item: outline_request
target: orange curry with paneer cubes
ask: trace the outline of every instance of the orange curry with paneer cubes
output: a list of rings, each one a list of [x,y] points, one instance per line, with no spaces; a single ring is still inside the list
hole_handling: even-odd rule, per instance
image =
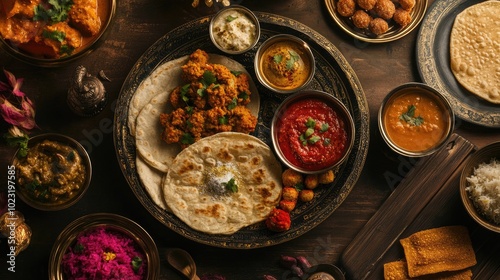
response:
[[[102,21],[106,19],[109,9],[109,1],[87,0],[0,0],[0,35],[7,43],[23,52],[38,58],[58,58],[74,54],[100,34]]]

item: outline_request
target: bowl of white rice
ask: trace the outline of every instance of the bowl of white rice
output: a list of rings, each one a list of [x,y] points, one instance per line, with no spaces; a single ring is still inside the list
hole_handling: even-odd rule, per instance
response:
[[[467,160],[461,174],[460,183],[460,192],[461,198],[466,209],[470,216],[478,223],[482,226],[492,231],[500,233],[500,142],[494,142],[480,149],[471,155]]]

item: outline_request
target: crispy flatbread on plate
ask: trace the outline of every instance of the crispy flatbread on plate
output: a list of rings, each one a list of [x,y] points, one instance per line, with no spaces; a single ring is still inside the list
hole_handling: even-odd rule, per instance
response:
[[[411,279],[420,280],[468,280],[472,279],[472,271],[469,269],[458,271],[446,272],[435,274],[412,278],[408,275],[407,263],[403,260],[400,260],[384,264],[384,280],[413,280]]]
[[[175,215],[193,229],[210,234],[231,234],[246,226],[265,220],[272,209],[278,204],[281,194],[281,165],[275,157],[269,146],[254,136],[233,132],[223,132],[202,139],[189,146],[176,156],[164,181],[163,190],[165,201]]]

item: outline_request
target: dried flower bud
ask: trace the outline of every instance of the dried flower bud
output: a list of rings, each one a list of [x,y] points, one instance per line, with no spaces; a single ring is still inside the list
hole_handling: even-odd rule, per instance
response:
[[[277,280],[277,278],[273,277],[275,276],[267,275],[263,275],[263,279],[266,280]]]
[[[289,269],[293,272],[292,273],[300,277],[303,276],[304,272],[303,271],[299,266],[295,265],[294,265]]]
[[[303,270],[307,270],[312,266],[308,260],[303,256],[297,256],[296,259],[298,264]]]

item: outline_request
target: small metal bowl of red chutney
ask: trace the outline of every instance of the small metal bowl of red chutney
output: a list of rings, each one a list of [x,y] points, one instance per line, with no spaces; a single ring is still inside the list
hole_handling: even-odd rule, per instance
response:
[[[314,90],[305,90],[296,93],[285,99],[275,112],[271,126],[271,135],[273,146],[277,155],[286,166],[304,174],[314,174],[330,170],[341,164],[348,156],[354,144],[355,132],[354,122],[348,109],[340,100],[330,93]]]

